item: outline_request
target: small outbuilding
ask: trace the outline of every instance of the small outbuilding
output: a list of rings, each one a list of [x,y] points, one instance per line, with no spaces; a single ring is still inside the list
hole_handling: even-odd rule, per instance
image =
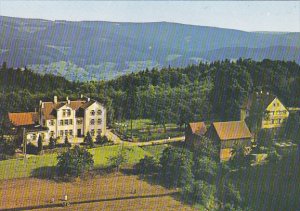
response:
[[[192,147],[197,146],[197,145],[201,139],[199,138],[202,136],[204,136],[207,131],[207,130],[206,126],[204,122],[192,122],[194,123],[189,123],[186,130],[185,135],[185,141],[187,146]]]
[[[252,136],[249,129],[244,121],[230,121],[226,122],[216,122],[212,123],[207,132],[206,135],[209,138],[215,143],[216,143],[220,150],[220,160],[223,161],[229,160],[232,154],[232,149],[235,147],[241,147],[245,148],[250,152],[251,148],[252,142],[251,143]]]

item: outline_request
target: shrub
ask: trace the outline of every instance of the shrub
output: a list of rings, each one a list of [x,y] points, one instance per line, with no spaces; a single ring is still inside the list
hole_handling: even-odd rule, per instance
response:
[[[163,152],[161,157],[160,160],[161,168],[160,175],[165,185],[172,187],[182,187],[191,182],[193,178],[192,169],[193,164],[192,153],[186,149],[182,148],[171,147],[167,147]]]
[[[74,149],[70,149],[70,148],[65,152],[64,152],[57,156],[58,161],[57,165],[58,171],[60,176],[64,176],[69,175],[67,176],[77,177],[81,175],[85,172],[92,169],[94,164],[93,155],[90,153],[85,149],[75,145]]]
[[[56,139],[55,139],[52,137],[50,137],[49,144],[49,149],[54,149],[56,145]]]
[[[208,183],[204,181],[200,180],[193,182],[184,186],[182,191],[182,195],[185,201],[192,202],[190,203],[200,204],[204,205],[207,210],[214,210],[217,206],[215,198],[216,193],[216,189],[215,185],[211,185]]]
[[[205,156],[203,157],[199,156],[195,156],[194,158],[194,162],[193,171],[195,179],[199,180],[203,180],[209,183],[215,182],[213,181],[215,180],[217,173],[218,165],[215,161],[210,158]]]
[[[67,136],[66,135],[64,142],[64,146],[67,147],[71,147],[71,143],[69,141]]]
[[[144,174],[150,174],[157,173],[159,170],[159,163],[154,157],[150,156],[146,156],[138,162],[134,167],[137,172],[137,173]]]
[[[251,157],[246,153],[247,151],[247,149],[243,147],[236,146],[231,150],[232,156],[230,157],[229,164],[229,165],[235,168],[244,167],[250,166],[251,162]]]
[[[0,140],[0,153],[6,155],[11,156],[15,154],[15,151],[17,148],[16,144],[12,141],[4,140]]]
[[[40,154],[41,153],[43,149],[43,145],[42,140],[43,142],[41,135],[39,135],[38,140],[38,154]]]
[[[125,148],[122,146],[119,150],[116,156],[110,156],[108,159],[109,166],[110,166],[117,169],[117,173],[118,172],[121,166],[122,165],[128,161],[127,150],[130,150],[126,148]]]
[[[35,144],[30,143],[26,145],[26,153],[31,154],[35,154],[36,156],[39,152],[38,149],[39,148],[34,145]]]
[[[101,135],[97,135],[96,139],[96,143],[102,145],[103,143],[103,139]]]
[[[102,145],[108,144],[110,142],[108,138],[106,137],[108,136],[105,136],[97,135],[96,139],[96,143]]]
[[[267,147],[271,147],[273,144],[274,134],[272,130],[268,129],[262,129],[258,132],[257,138],[257,140],[258,138],[257,143],[260,148],[262,146]]]
[[[209,157],[209,158],[219,162],[219,155],[217,147],[214,143],[213,141],[208,138],[204,136],[200,136],[200,139],[197,144],[192,150],[196,156],[204,157],[203,156]]]
[[[103,136],[103,144],[105,144],[109,142],[109,140],[107,136]]]
[[[229,183],[228,185],[224,184],[223,189],[223,202],[229,203],[231,204],[238,205],[242,204],[242,198],[239,191],[235,188],[233,184]]]
[[[92,138],[89,132],[87,132],[87,134],[84,139],[84,143],[85,143],[89,146],[87,147],[93,148],[94,147],[94,143]]]
[[[267,155],[267,160],[269,160],[271,162],[275,162],[275,163],[280,160],[281,156],[279,155],[274,147],[270,148],[267,150],[268,157]]]

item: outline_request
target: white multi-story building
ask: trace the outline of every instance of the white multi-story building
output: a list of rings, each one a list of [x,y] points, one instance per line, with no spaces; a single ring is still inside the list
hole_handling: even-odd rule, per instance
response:
[[[80,99],[73,101],[68,99],[68,97],[63,101],[58,101],[57,96],[54,96],[53,102],[46,102],[40,101],[39,110],[39,124],[43,127],[47,127],[48,131],[49,137],[60,138],[67,136],[71,138],[76,137],[81,137],[85,135],[89,132],[93,136],[104,135],[106,131],[106,110],[104,106],[98,102],[89,98],[80,97]]]

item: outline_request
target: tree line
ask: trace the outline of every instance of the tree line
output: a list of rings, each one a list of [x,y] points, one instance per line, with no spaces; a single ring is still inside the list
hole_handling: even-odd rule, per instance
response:
[[[278,96],[285,105],[292,106],[299,106],[300,88],[300,68],[297,63],[290,61],[272,61],[266,59],[260,62],[249,59],[239,59],[234,62],[227,60],[210,63],[200,63],[196,65],[190,65],[184,68],[174,68],[170,67],[159,70],[155,68],[125,75],[109,81],[71,82],[59,76],[49,75],[40,75],[32,72],[25,67],[25,70],[8,68],[3,65],[0,71],[0,117],[8,112],[21,111],[33,111],[38,105],[39,100],[52,100],[54,95],[62,97],[78,98],[81,93],[104,103],[108,110],[108,124],[127,119],[149,118],[158,123],[164,125],[168,122],[176,123],[181,126],[191,121],[216,120],[225,121],[239,119],[239,107],[251,92],[258,90],[268,91]]]

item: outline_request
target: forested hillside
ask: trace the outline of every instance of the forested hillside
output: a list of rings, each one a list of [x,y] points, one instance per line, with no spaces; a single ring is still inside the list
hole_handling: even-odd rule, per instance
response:
[[[184,67],[190,64],[197,64],[201,61],[209,62],[227,59],[234,61],[241,57],[261,61],[265,59],[295,61],[300,64],[300,32],[276,33],[249,32],[237,30],[203,26],[198,26],[164,22],[146,23],[131,23],[96,21],[56,21],[7,17],[0,16],[0,25],[2,32],[0,39],[0,63],[6,61],[9,67],[19,67],[26,66],[31,68],[35,72],[43,74],[49,73],[65,77],[66,79],[84,81],[105,79],[106,80],[113,79],[118,76],[146,69],[169,67]]]
[[[278,96],[286,106],[300,106],[300,66],[294,62],[264,60],[260,62],[240,59],[233,63],[227,60],[210,63],[201,63],[197,65],[191,65],[185,68],[172,68],[145,70],[140,72],[127,75],[108,81],[78,83],[68,81],[61,77],[50,75],[43,76],[33,73],[29,70],[18,70],[8,69],[3,66],[0,72],[0,98],[1,102],[0,107],[2,115],[9,111],[31,111],[38,107],[38,100],[43,99],[52,99],[54,94],[62,98],[68,96],[72,98],[78,98],[80,94],[85,94],[105,103],[109,111],[109,121],[133,118],[149,118],[161,124],[172,122],[182,125],[190,121],[211,120],[233,120],[239,118],[239,107],[245,98],[253,91],[261,90],[271,92]]]

